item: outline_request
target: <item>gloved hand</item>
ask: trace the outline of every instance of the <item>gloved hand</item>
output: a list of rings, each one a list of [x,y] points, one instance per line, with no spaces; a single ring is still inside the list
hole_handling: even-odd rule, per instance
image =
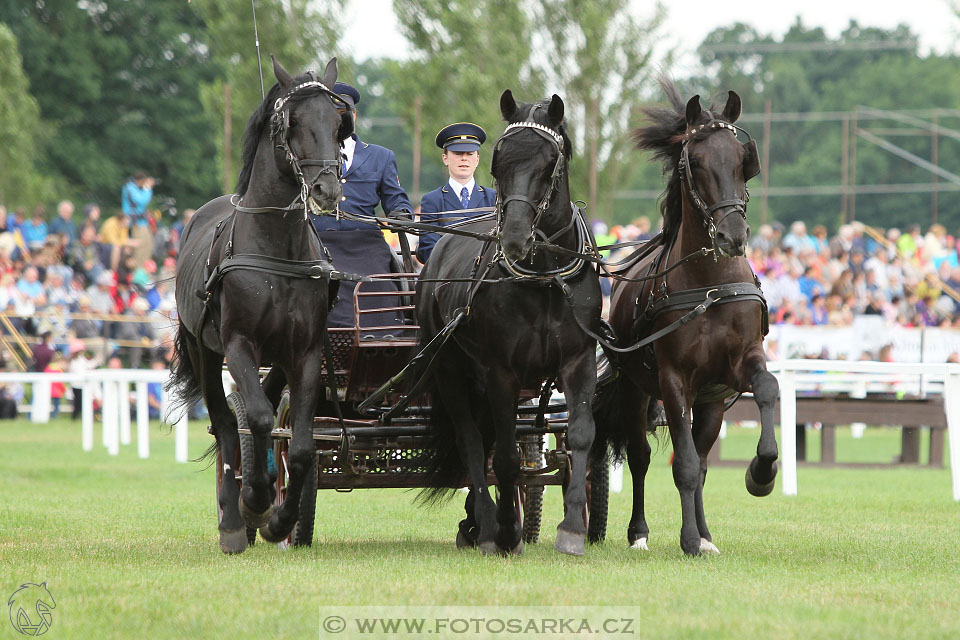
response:
[[[385,214],[387,218],[395,220],[402,220],[413,221],[413,215],[411,212],[404,210],[393,210]]]

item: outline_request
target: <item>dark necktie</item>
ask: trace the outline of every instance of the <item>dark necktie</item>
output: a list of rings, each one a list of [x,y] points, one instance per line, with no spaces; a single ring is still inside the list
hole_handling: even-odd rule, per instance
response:
[[[467,188],[463,187],[460,193],[460,197],[462,206],[465,210],[467,208],[469,201],[469,192]]]

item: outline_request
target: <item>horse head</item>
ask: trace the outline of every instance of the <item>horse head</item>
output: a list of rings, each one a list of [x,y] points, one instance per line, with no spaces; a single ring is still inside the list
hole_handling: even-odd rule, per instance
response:
[[[330,59],[321,79],[312,72],[293,78],[274,57],[273,67],[279,90],[279,97],[273,102],[270,129],[278,169],[282,175],[297,182],[303,201],[316,214],[335,210],[342,196],[340,177],[341,142],[353,132],[353,120],[350,107],[332,91],[338,75],[337,58]]]
[[[571,152],[570,142],[563,129],[564,103],[558,95],[538,103],[518,105],[509,89],[501,95],[500,105],[502,116],[509,124],[494,148],[491,172],[496,181],[499,231],[502,251],[509,260],[517,262],[526,258],[532,248],[537,226],[550,208],[559,207],[569,213],[569,196],[564,171]]]
[[[686,131],[681,135],[682,147],[678,168],[685,187],[684,196],[685,207],[698,212],[718,252],[729,257],[743,256],[750,236],[750,230],[746,219],[747,181],[759,173],[759,161],[756,144],[753,140],[744,143],[738,142],[735,124],[741,113],[741,99],[735,91],[729,91],[727,101],[720,115],[702,108],[698,96],[692,97],[687,103],[685,113]]]

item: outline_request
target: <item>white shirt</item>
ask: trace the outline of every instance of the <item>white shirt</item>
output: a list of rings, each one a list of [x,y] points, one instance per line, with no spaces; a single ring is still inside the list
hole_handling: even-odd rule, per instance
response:
[[[348,171],[352,164],[352,160],[355,152],[356,144],[356,140],[352,135],[343,142],[343,147],[341,151],[343,158],[343,172]]]
[[[476,180],[472,177],[466,184],[461,184],[451,177],[448,181],[449,185],[458,199],[460,199],[462,189],[466,186],[468,193],[468,202],[472,194],[476,184]]]

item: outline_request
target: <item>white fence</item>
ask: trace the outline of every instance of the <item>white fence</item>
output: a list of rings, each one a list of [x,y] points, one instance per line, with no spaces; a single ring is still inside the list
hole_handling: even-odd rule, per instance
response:
[[[30,419],[37,424],[49,422],[52,408],[51,385],[56,382],[66,383],[82,390],[81,429],[82,448],[86,451],[93,451],[95,426],[94,395],[102,399],[101,417],[102,443],[110,455],[118,455],[120,446],[131,444],[131,408],[135,406],[137,451],[140,458],[146,458],[150,455],[148,383],[166,384],[171,375],[165,370],[125,369],[97,369],[83,373],[54,372],[38,373],[0,372],[0,383],[17,383],[32,386],[32,402],[30,406]],[[175,442],[175,458],[179,463],[188,461],[188,418],[185,411],[171,412],[171,401],[165,389],[161,394],[160,416],[173,426]]]
[[[947,424],[953,496],[954,500],[960,501],[960,364],[892,363],[864,361],[792,359],[768,362],[768,368],[780,382],[780,434],[783,494],[790,495],[798,494],[796,431],[796,399],[798,390],[818,389],[833,392],[844,390],[861,397],[869,390],[900,390],[912,393],[943,393]],[[170,372],[160,370],[97,369],[83,374],[65,373],[0,373],[0,383],[16,382],[33,385],[32,422],[49,422],[51,405],[50,386],[52,382],[63,382],[82,388],[82,447],[87,452],[94,447],[94,391],[102,392],[102,442],[111,455],[118,455],[120,445],[131,444],[131,384],[135,390],[138,456],[146,459],[150,454],[147,390],[148,383],[167,383]],[[162,391],[161,415],[174,428],[176,461],[187,462],[188,418],[183,410],[175,415],[170,414],[170,397]],[[225,371],[223,381],[225,391],[229,392],[233,381]],[[616,471],[612,483],[617,489],[621,478]]]
[[[942,392],[947,423],[953,495],[954,500],[960,501],[960,364],[894,363],[863,361],[793,359],[768,362],[768,369],[777,376],[780,384],[780,434],[782,469],[782,491],[787,495],[798,494],[796,432],[796,400],[798,388],[815,387],[833,389],[845,387],[859,391],[874,388],[878,385],[888,388],[930,392]]]

